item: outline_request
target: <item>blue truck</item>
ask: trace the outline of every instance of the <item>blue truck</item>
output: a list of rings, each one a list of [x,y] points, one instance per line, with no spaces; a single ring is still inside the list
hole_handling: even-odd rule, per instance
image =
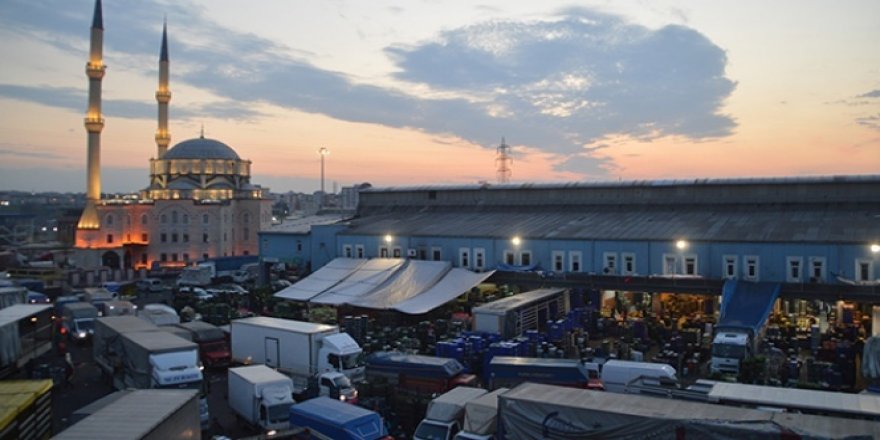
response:
[[[332,439],[337,440],[391,440],[384,422],[378,413],[328,397],[318,397],[290,406],[290,428],[305,428],[308,434],[301,437],[316,440]]]
[[[534,358],[503,356],[494,356],[489,365],[489,388],[493,390],[504,387],[512,388],[524,382],[530,382],[579,388],[599,390],[604,389],[596,366],[585,364],[575,359]]]
[[[366,373],[368,380],[373,380],[379,377],[385,378],[390,384],[402,389],[428,394],[443,393],[461,385],[472,386],[476,385],[477,379],[475,375],[466,373],[461,363],[454,359],[440,357],[408,354],[397,352],[375,352],[366,358]]]

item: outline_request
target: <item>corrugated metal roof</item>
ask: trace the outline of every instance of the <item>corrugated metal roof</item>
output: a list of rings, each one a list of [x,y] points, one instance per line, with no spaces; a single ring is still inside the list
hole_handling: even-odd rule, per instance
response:
[[[344,221],[352,215],[334,214],[320,214],[308,216],[284,219],[282,223],[274,225],[267,229],[260,232],[263,233],[277,233],[300,234],[305,234],[309,232],[312,226],[328,225]]]
[[[880,209],[875,206],[841,206],[825,207],[818,205],[798,207],[764,206],[641,207],[637,206],[623,207],[605,206],[544,209],[537,207],[500,208],[494,209],[438,207],[421,209],[399,209],[368,215],[352,220],[348,229],[341,235],[375,235],[507,238],[517,236],[526,239],[595,240],[635,240],[664,241],[682,238],[692,241],[737,242],[808,242],[859,243],[880,237]]]

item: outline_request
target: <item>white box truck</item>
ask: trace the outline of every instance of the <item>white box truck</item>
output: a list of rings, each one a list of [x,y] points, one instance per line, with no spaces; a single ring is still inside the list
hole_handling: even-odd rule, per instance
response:
[[[676,370],[671,366],[667,364],[629,361],[615,360],[609,360],[602,366],[601,379],[606,391],[618,393],[640,393],[634,388],[629,390],[629,386],[635,385],[639,379],[652,381],[677,383]]]
[[[200,411],[203,427],[207,427],[210,421],[201,368],[198,358],[198,345],[162,330],[148,321],[130,315],[99,318],[95,321],[95,331],[93,345],[94,361],[111,380],[116,389],[136,388],[141,389],[159,388],[178,389],[193,389],[201,392]]]
[[[294,404],[293,395],[293,382],[291,378],[264,365],[254,365],[232,368],[228,369],[228,396],[230,408],[249,424],[261,427],[266,430],[274,430],[287,429],[289,425],[290,406]]]
[[[451,440],[461,429],[466,404],[486,394],[486,390],[478,388],[459,386],[437,397],[430,402],[427,409],[425,418],[420,422],[413,436],[413,440]]]
[[[352,383],[364,380],[365,370],[361,347],[346,333],[340,333],[337,326],[266,317],[251,317],[232,321],[230,326],[233,363],[252,364],[264,364],[290,375],[294,382],[294,391],[298,398],[306,398],[318,395],[325,395],[347,401],[356,399],[357,393]]]
[[[84,342],[88,340],[93,336],[94,330],[94,322],[98,315],[98,309],[90,303],[84,302],[65,303],[62,309],[62,314],[61,331],[71,340],[77,342]]]

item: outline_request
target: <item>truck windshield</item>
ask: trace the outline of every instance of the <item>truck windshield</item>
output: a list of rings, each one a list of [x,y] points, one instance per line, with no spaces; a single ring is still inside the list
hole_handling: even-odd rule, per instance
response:
[[[289,420],[290,416],[290,404],[282,404],[280,405],[276,405],[269,407],[268,412],[268,419],[269,423],[275,424],[285,422]]]
[[[94,319],[78,319],[75,320],[77,331],[87,331],[94,330]]]
[[[364,357],[362,352],[360,353],[347,355],[342,357],[342,369],[347,370],[363,366],[365,365]]]
[[[437,424],[428,422],[421,422],[419,425],[414,435],[415,438],[429,440],[445,440],[449,431],[449,427],[447,426]]]
[[[742,359],[745,354],[745,347],[740,345],[724,344],[715,343],[712,347],[712,356],[722,358],[733,358]]]

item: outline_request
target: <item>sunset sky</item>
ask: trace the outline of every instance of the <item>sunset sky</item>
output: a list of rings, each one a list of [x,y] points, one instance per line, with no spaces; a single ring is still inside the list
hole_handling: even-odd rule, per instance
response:
[[[253,181],[277,192],[318,190],[320,174],[319,148],[326,147],[327,189],[365,182],[378,186],[496,183],[495,150],[503,136],[513,149],[512,183],[863,174],[880,174],[880,1],[547,1],[485,0],[479,1],[107,0],[103,1],[105,78],[103,84],[105,126],[102,137],[103,191],[132,192],[148,186],[148,159],[156,155],[156,92],[162,21],[167,16],[171,70],[171,145],[197,136],[204,125],[205,136],[225,142],[253,163]],[[87,80],[84,70],[94,0],[1,0],[0,9],[0,190],[85,191],[85,184]]]

